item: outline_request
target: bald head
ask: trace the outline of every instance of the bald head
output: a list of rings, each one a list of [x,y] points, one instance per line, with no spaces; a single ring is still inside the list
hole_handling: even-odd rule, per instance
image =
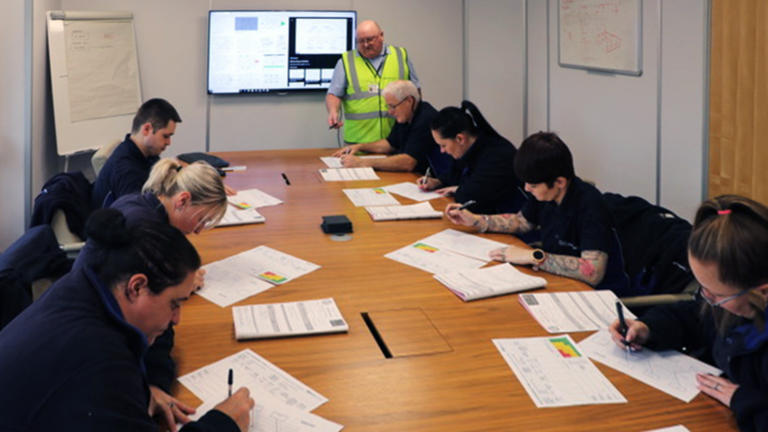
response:
[[[372,20],[364,20],[358,24],[356,32],[356,41],[358,50],[363,57],[370,59],[372,59],[381,54],[383,46],[383,32],[378,24]]]

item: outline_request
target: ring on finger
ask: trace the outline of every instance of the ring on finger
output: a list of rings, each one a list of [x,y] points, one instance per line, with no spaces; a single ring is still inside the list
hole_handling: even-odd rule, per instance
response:
[[[168,406],[170,407],[168,408],[172,408],[174,407],[174,403],[173,402],[169,402]]]
[[[714,387],[712,388],[716,391],[719,391],[719,383],[716,383]]]

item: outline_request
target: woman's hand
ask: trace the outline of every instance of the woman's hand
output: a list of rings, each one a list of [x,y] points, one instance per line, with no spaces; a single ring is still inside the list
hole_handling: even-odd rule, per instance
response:
[[[730,407],[730,403],[735,392],[738,388],[740,386],[725,378],[707,374],[697,374],[697,387],[699,390],[712,397],[724,404],[725,406]]]
[[[628,346],[631,351],[638,351],[642,349],[642,345],[648,341],[650,334],[650,330],[646,324],[641,321],[627,318],[625,320],[628,328],[626,336],[622,336],[619,330],[620,324],[618,320],[615,320],[609,327],[609,332],[615,344],[623,349],[627,349]],[[625,341],[629,343],[628,345],[622,341]]]

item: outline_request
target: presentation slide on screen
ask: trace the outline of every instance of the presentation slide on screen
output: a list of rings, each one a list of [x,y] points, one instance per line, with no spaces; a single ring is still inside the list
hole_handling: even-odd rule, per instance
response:
[[[285,90],[322,89],[328,88],[334,67],[341,54],[352,48],[354,44],[355,11],[211,11],[209,24],[208,91],[212,93],[254,93]]]

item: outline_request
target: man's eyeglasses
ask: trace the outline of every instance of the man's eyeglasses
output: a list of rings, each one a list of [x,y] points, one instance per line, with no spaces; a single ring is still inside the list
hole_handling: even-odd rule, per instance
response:
[[[405,98],[396,104],[392,105],[393,104],[386,104],[388,110],[394,110],[408,99],[408,97]]]
[[[362,45],[369,44],[375,42],[380,35],[374,35],[376,36],[372,36],[363,38],[358,38],[356,39],[356,43]]]
[[[696,296],[701,298],[712,307],[720,307],[724,304],[730,301],[742,296],[746,294],[752,290],[743,290],[736,294],[724,297],[720,300],[714,301],[718,296],[713,294],[708,290],[701,285],[699,285],[696,292]]]

